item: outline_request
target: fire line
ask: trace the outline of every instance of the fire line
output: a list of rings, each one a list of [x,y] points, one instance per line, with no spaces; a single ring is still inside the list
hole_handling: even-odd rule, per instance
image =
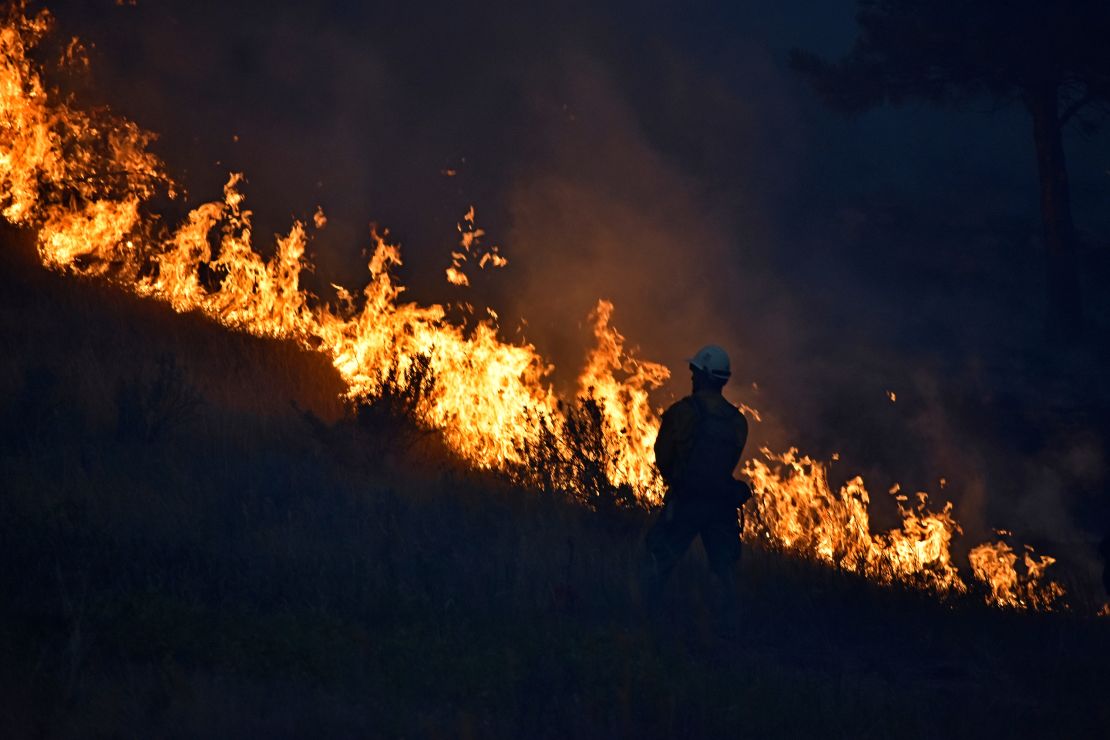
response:
[[[551,366],[532,345],[501,339],[494,314],[469,329],[450,322],[443,307],[404,302],[395,271],[402,263],[400,248],[375,235],[367,283],[358,296],[340,287],[338,306],[323,305],[300,286],[307,238],[305,225],[296,221],[267,261],[253,248],[252,213],[246,209],[239,173],[230,175],[221,198],[197,206],[174,228],[166,231],[146,208],[157,192],[174,195],[174,184],[150,147],[155,135],[102,109],[86,110],[47,86],[29,53],[51,28],[49,12],[30,15],[17,3],[0,26],[0,212],[11,224],[35,230],[40,261],[49,269],[103,279],[184,312],[197,311],[231,329],[291,341],[326,355],[343,378],[350,399],[374,398],[388,375],[403,381],[423,362],[436,380],[415,411],[419,423],[440,431],[449,448],[478,469],[527,470],[530,450],[546,444],[558,460],[573,454],[567,436],[582,398],[598,415],[606,483],[629,490],[645,505],[658,504],[663,493],[652,452],[660,418],[649,397],[670,375],[665,366],[635,357],[611,321],[615,306],[601,299],[591,315],[596,343],[578,380],[578,399],[561,400],[550,387]],[[780,454],[765,449],[743,467],[755,490],[744,538],[858,573],[881,583],[904,583],[941,595],[966,593],[971,588],[952,561],[951,542],[961,531],[950,503],[933,512],[924,493],[911,506],[899,501],[902,525],[885,533],[871,532],[868,491],[858,476],[836,491],[829,484],[826,466],[792,449]],[[1055,559],[1025,551],[1020,572],[1011,546],[1000,540],[971,550],[971,583],[979,583],[989,604],[1015,608],[1054,609],[1065,605],[1063,588],[1044,574]],[[476,235],[472,211],[448,276],[458,285],[466,283],[462,268]],[[558,488],[580,494],[585,484],[567,466],[555,468]],[[217,289],[207,288],[201,271],[223,276]],[[495,247],[480,263],[504,264]],[[318,210],[313,224],[322,229],[327,219]]]

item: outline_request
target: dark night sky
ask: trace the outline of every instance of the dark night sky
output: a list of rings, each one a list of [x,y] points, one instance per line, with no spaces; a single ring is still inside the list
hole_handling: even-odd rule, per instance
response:
[[[157,148],[195,201],[216,197],[228,170],[246,171],[248,204],[258,213],[258,234],[274,233],[323,206],[330,220],[313,245],[320,284],[360,285],[369,221],[388,226],[409,257],[404,279],[419,299],[488,301],[500,310],[509,333],[526,317],[526,335],[563,366],[574,367],[587,343],[584,318],[599,296],[615,300],[617,324],[646,355],[681,369],[682,357],[704,341],[717,340],[733,349],[738,396],[770,413],[762,437],[799,439],[820,454],[856,451],[862,465],[944,473],[972,488],[992,485],[983,459],[999,456],[990,430],[959,430],[947,397],[954,377],[968,394],[1027,383],[1024,367],[1039,350],[1042,290],[1036,181],[1029,123],[1017,108],[952,112],[917,106],[845,119],[826,111],[785,63],[791,46],[833,55],[845,51],[856,33],[852,0],[709,3],[519,4],[294,2],[141,1],[135,7],[74,1],[51,3],[63,30],[91,41],[93,95],[162,136]],[[1110,231],[1110,135],[1068,139],[1077,224],[1085,236],[1092,275],[1105,268]],[[470,295],[447,287],[442,280],[457,221],[473,203],[480,223],[511,261],[503,273],[478,279]],[[870,444],[893,428],[906,430],[888,454]],[[884,393],[891,387],[910,400],[892,412]]]

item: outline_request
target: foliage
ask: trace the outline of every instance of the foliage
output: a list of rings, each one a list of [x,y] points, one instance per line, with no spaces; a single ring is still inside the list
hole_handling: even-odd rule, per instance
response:
[[[900,104],[914,98],[942,104],[962,104],[985,96],[1003,102],[1023,99],[1030,91],[1046,85],[1060,89],[1063,122],[1085,108],[1105,107],[1110,101],[1110,47],[1106,42],[1106,29],[1110,27],[1110,5],[1099,0],[1066,0],[1060,2],[985,0],[941,0],[925,3],[914,0],[859,0],[857,17],[860,33],[848,55],[833,63],[797,48],[790,53],[792,66],[807,76],[828,103],[852,113],[886,103]]]
[[[352,407],[355,419],[360,430],[372,440],[371,445],[380,453],[408,452],[415,443],[437,434],[420,423],[421,413],[432,400],[437,377],[432,369],[430,355],[415,355],[409,366],[403,369],[395,361],[381,372],[376,393],[372,396],[354,401]]]
[[[522,461],[518,468],[510,472],[510,477],[515,483],[549,493],[569,494],[602,515],[615,516],[621,511],[639,508],[640,504],[628,486],[615,485],[610,479],[609,470],[617,456],[606,443],[606,422],[598,401],[589,395],[577,399],[572,406],[561,402],[559,408],[564,419],[558,428],[546,417],[539,420],[539,436],[520,445],[518,451]],[[574,481],[574,489],[562,490],[556,481]]]
[[[431,356],[426,354],[419,354],[414,357],[410,365],[404,369],[395,361],[381,371],[376,392],[371,397],[357,400],[355,404],[355,411],[360,423],[367,427],[386,421],[393,423],[420,418],[426,404],[430,402],[436,381],[435,373],[431,368]]]
[[[850,52],[838,62],[829,62],[811,53],[794,49],[790,64],[807,77],[824,100],[842,111],[859,112],[884,103],[899,104],[915,98],[938,104],[964,104],[982,97],[1003,103],[1021,101],[1032,119],[1041,194],[1041,211],[1048,262],[1045,272],[1048,286],[1047,334],[1051,340],[1073,343],[1084,335],[1085,319],[1062,129],[1076,119],[1084,129],[1093,130],[1110,111],[1110,48],[1105,39],[1110,23],[1110,4],[1102,0],[1065,0],[1050,3],[1039,0],[934,0],[859,0],[857,19],[861,31]]]

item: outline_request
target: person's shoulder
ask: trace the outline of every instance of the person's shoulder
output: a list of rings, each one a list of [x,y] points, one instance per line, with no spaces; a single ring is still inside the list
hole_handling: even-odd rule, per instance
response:
[[[734,404],[726,398],[720,396],[716,402],[713,413],[724,416],[730,416],[737,427],[746,430],[748,426],[748,421],[741,408]]]
[[[710,394],[706,393],[701,396],[701,402],[706,411],[718,416],[742,416],[740,409],[721,394]]]
[[[696,411],[693,406],[694,400],[692,396],[685,396],[674,403],[664,411],[663,419],[672,419],[689,417],[695,415]]]

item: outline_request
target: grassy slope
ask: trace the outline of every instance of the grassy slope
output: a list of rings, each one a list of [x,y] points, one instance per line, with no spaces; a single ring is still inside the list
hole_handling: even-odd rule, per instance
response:
[[[747,552],[743,563],[744,629],[730,641],[714,636],[706,608],[708,580],[698,552],[679,569],[663,619],[646,619],[631,586],[644,517],[601,518],[565,501],[536,496],[457,468],[427,439],[400,439],[401,427],[366,429],[343,420],[338,379],[320,359],[280,344],[240,336],[96,285],[44,273],[6,250],[0,305],[0,391],[3,446],[0,450],[0,585],[0,726],[7,737],[167,736],[650,737],[728,736],[793,737],[1104,736],[1109,727],[1110,623],[949,607],[763,552]],[[118,387],[148,381],[167,352],[206,403],[150,442],[118,434]],[[24,237],[7,232],[4,241],[26,251]],[[325,421],[311,424],[290,401]]]

